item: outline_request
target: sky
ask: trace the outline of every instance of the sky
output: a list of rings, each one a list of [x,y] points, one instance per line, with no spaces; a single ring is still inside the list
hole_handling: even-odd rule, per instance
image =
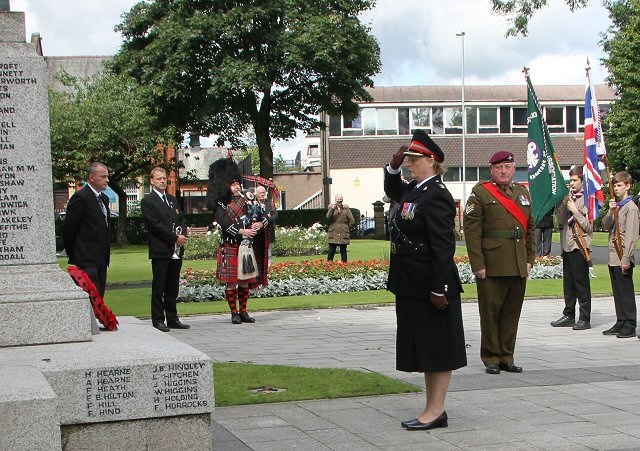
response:
[[[591,62],[593,83],[603,83],[608,74],[600,61],[605,55],[598,44],[610,23],[601,0],[591,0],[588,7],[571,13],[563,0],[550,0],[550,5],[536,12],[529,26],[529,34],[525,37],[504,37],[509,25],[505,17],[492,13],[490,0],[378,0],[375,7],[362,15],[362,21],[370,27],[380,46],[382,66],[381,72],[373,78],[376,86],[447,85],[460,85],[462,80],[463,45],[464,40],[464,85],[524,84],[522,67],[529,67],[532,84],[584,84],[587,57]],[[41,34],[44,54],[48,56],[92,55],[112,55],[118,51],[122,37],[113,29],[121,20],[121,14],[129,10],[138,0],[10,0],[11,10],[25,12],[27,41],[35,31]],[[305,142],[300,134],[294,141],[275,143],[276,154],[281,153],[285,159],[293,159]],[[463,39],[455,34],[465,32]]]

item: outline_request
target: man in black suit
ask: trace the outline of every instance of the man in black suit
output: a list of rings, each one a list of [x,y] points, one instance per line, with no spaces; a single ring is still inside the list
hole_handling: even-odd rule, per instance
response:
[[[106,283],[107,269],[110,259],[110,243],[109,222],[110,214],[108,197],[102,193],[108,186],[109,178],[108,168],[101,163],[95,162],[89,166],[87,185],[72,196],[68,203],[63,226],[63,240],[65,249],[69,259],[69,263],[77,266],[86,272],[96,286],[101,296],[104,297]]]
[[[63,228],[63,241],[66,252],[69,258],[69,264],[75,265],[86,273],[93,282],[98,290],[101,297],[104,297],[106,285],[107,269],[110,259],[110,239],[109,222],[110,214],[108,197],[102,193],[108,186],[109,178],[108,168],[101,163],[95,162],[89,166],[87,185],[72,196],[68,203]],[[94,335],[99,333],[98,325],[91,309],[91,328]]]
[[[151,314],[153,327],[167,333],[171,328],[178,329],[189,329],[189,325],[180,322],[177,312],[176,299],[178,295],[180,272],[182,264],[183,247],[187,240],[187,226],[178,206],[176,198],[166,193],[167,183],[167,174],[163,168],[157,167],[152,170],[150,180],[152,190],[141,202],[142,215],[149,232],[149,257],[152,261],[152,271],[153,275],[152,286]]]

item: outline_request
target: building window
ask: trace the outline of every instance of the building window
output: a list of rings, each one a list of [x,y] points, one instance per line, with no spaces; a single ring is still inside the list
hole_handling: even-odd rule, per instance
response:
[[[358,116],[352,119],[348,119],[343,117],[343,136],[362,136],[362,118],[360,114]]]
[[[433,134],[444,134],[443,111],[443,107],[435,107],[431,109],[432,119],[432,130]]]
[[[478,181],[478,167],[466,167],[465,170],[465,181]]]
[[[460,173],[460,167],[447,167],[446,171],[443,175],[443,181],[459,181],[461,180]]]
[[[308,146],[307,152],[307,156],[310,157],[320,157],[320,152],[319,145],[315,144],[312,144]]]
[[[544,109],[545,111],[545,119],[550,133],[565,133],[564,118],[564,107],[548,107]]]
[[[449,107],[444,109],[444,118],[446,126],[445,127],[445,134],[462,134],[462,111],[461,107]]]
[[[413,132],[417,129],[424,129],[427,133],[431,133],[431,108],[410,108],[411,131]]]
[[[410,117],[409,108],[398,108],[398,135],[407,135],[411,134]]]
[[[498,108],[488,107],[479,107],[478,110],[478,130],[480,134],[487,133],[498,133]]]
[[[528,169],[529,168],[526,167],[522,168],[516,168],[516,171],[513,180],[517,182],[523,183],[527,183],[529,182],[528,175]]]
[[[397,122],[397,109],[385,108],[387,109],[377,109],[377,135],[398,135]]]
[[[486,166],[481,166],[483,167],[479,167],[479,180],[482,181],[486,181],[491,180],[492,177],[490,168]]]
[[[362,121],[363,123],[364,135],[376,135],[376,110],[373,108],[365,108],[361,110]]]
[[[466,107],[467,115],[467,121],[466,125],[468,134],[477,134],[477,127],[478,115],[476,107]]]
[[[527,125],[527,108],[521,107],[514,107],[511,109],[512,113],[512,133],[527,133],[528,126]]]
[[[568,106],[565,108],[566,120],[566,133],[576,133],[578,128],[577,107],[572,106]]]
[[[341,117],[339,116],[330,116],[329,119],[329,128],[330,136],[341,136],[342,131],[341,130]]]

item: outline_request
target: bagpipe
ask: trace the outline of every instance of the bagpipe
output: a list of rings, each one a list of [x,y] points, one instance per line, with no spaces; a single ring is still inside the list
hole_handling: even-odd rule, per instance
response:
[[[263,211],[259,202],[255,199],[255,195],[252,191],[243,189],[233,203],[230,210],[235,210],[240,217],[244,216],[245,220],[245,228],[251,227],[251,223],[262,221]],[[241,242],[238,249],[238,280],[246,280],[258,277],[259,273],[258,266],[253,247],[253,240],[248,237],[244,237]]]

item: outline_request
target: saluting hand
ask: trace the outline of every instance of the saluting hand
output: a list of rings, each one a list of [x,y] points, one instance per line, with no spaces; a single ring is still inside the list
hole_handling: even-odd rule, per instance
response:
[[[430,297],[432,303],[436,309],[441,311],[446,309],[448,305],[448,301],[444,295],[437,295],[431,292]]]
[[[391,169],[396,170],[400,168],[401,167],[406,156],[404,153],[408,148],[408,146],[404,145],[402,145],[397,152],[393,155],[389,164],[391,168]]]

